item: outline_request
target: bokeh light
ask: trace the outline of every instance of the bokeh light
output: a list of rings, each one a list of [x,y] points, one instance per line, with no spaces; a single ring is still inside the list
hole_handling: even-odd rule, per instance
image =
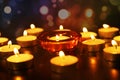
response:
[[[116,6],[120,5],[120,0],[109,0],[112,5]]]
[[[54,9],[55,8],[58,6],[55,4],[52,5]]]
[[[108,7],[106,6],[102,6],[102,11],[104,12],[108,10]]]
[[[86,9],[85,14],[85,16],[89,18],[92,17],[93,13],[93,10],[89,8],[90,9]]]
[[[49,21],[53,20],[53,16],[51,15],[47,15],[47,20]]]
[[[61,9],[58,13],[58,17],[61,19],[65,19],[69,17],[70,13],[65,9]]]
[[[120,12],[120,4],[118,7],[118,11]]]
[[[56,0],[51,0],[52,3],[56,3]]]
[[[65,0],[59,0],[59,2],[63,2]]]
[[[54,22],[53,21],[49,21],[48,24],[48,26],[54,26]]]
[[[9,14],[10,14],[12,10],[10,6],[5,6],[4,9],[4,13]]]
[[[48,13],[49,10],[48,7],[44,5],[45,6],[40,7],[40,13],[43,15],[49,14]]]

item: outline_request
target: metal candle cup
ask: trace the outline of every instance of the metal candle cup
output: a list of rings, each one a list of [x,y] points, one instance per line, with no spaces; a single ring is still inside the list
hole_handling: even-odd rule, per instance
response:
[[[61,73],[70,72],[71,70],[75,70],[76,69],[76,65],[78,61],[78,58],[74,56],[70,55],[63,55],[65,56],[60,56],[54,57],[50,60],[51,66],[51,70],[54,72]]]
[[[10,41],[8,41],[8,45],[1,46],[0,49],[0,56],[1,58],[5,58],[13,54],[13,51],[15,47],[19,50],[21,47],[21,46],[16,44],[12,44],[12,42],[9,44]]]
[[[42,32],[45,30],[42,28],[35,27],[35,25],[33,24],[31,24],[29,29],[25,30],[28,32],[28,35],[32,35],[37,36]]]
[[[110,61],[114,61],[112,62],[116,61],[120,61],[120,46],[117,46],[117,44],[114,45],[113,43],[113,46],[107,47],[103,49],[104,53],[104,56],[105,60]]]
[[[88,51],[89,52],[93,52],[102,51],[105,45],[105,41],[101,39],[97,39],[93,40],[91,39],[87,39],[89,40],[86,40],[82,42],[83,46],[83,49]]]
[[[35,36],[29,35],[25,35],[23,36],[17,37],[17,39],[16,40],[18,44],[22,47],[28,47],[37,45],[37,37]]]
[[[27,69],[31,67],[33,62],[33,57],[34,59],[33,55],[29,54],[19,54],[19,52],[15,50],[17,50],[15,47],[14,51],[15,55],[13,55],[9,56],[6,60],[7,60],[7,63],[8,69],[13,70],[22,70]],[[15,53],[15,51],[16,51],[16,52]]]
[[[81,36],[81,38],[80,42],[84,41],[91,38],[91,35],[95,36],[96,38],[97,34],[98,33],[88,31],[86,27],[83,27],[83,32],[80,32]]]

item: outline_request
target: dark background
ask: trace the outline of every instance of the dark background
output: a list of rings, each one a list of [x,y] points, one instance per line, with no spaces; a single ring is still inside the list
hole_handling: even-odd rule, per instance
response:
[[[34,23],[37,27],[41,27],[45,29],[46,30],[52,30],[58,28],[61,23],[64,27],[65,28],[69,28],[79,33],[82,29],[83,26],[87,27],[89,31],[93,31],[97,32],[97,29],[100,27],[105,23],[110,25],[111,26],[119,27],[120,15],[120,0],[80,0],[0,0],[0,32],[3,34],[1,35],[7,37],[10,39],[14,39],[18,36],[22,35],[23,30],[29,28],[30,24]],[[61,9],[66,9],[70,14],[67,18],[61,19],[58,15]],[[40,8],[44,7],[42,6],[46,6],[48,10],[48,13],[44,8],[42,11],[47,13],[42,14],[40,11]],[[93,15],[87,17],[85,14],[88,9],[92,10],[92,13],[88,11],[88,15],[92,14]],[[63,17],[65,14],[63,11],[62,13]]]

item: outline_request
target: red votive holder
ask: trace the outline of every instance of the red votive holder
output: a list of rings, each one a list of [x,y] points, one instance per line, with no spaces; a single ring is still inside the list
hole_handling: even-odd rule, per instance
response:
[[[40,44],[42,47],[44,49],[50,52],[57,52],[61,50],[67,51],[71,51],[77,46],[79,38],[80,37],[76,32],[72,31],[57,31],[53,30],[55,31],[45,32],[41,33],[38,37]]]

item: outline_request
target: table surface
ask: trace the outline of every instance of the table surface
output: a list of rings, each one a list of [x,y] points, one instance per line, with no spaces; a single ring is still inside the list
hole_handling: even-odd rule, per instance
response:
[[[91,53],[84,51],[82,51],[80,43],[73,51],[66,53],[68,54],[77,56],[79,59],[79,61],[76,67],[76,69],[71,72],[65,73],[58,73],[51,71],[50,59],[57,55],[54,53],[50,53],[43,49],[38,45],[33,47],[25,48],[21,48],[21,52],[27,51],[34,55],[34,61],[33,65],[30,69],[26,70],[14,71],[8,69],[6,64],[5,61],[6,60],[1,60],[0,63],[0,80],[120,80],[120,64],[114,64],[116,63],[106,61],[103,57],[103,52],[97,52]]]

